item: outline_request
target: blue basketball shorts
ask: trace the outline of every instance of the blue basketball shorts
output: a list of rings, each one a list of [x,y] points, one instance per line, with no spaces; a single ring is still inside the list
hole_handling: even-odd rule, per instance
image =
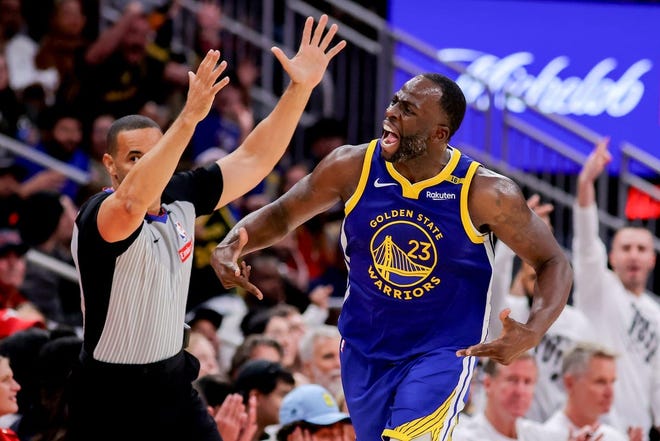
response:
[[[411,441],[419,438],[426,441],[449,441],[453,428],[458,420],[458,414],[464,407],[476,361],[476,357],[457,357],[454,349],[439,349],[397,362],[370,359],[350,346],[348,342],[343,339],[340,353],[342,379],[345,398],[358,441],[374,441],[391,438],[403,441]]]

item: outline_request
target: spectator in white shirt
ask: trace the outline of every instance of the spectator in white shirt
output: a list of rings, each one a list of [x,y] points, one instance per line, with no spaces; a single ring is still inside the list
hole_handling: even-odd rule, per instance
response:
[[[606,349],[595,345],[581,343],[577,345],[565,355],[562,366],[563,380],[567,394],[567,402],[563,409],[559,410],[545,423],[544,427],[560,432],[566,437],[577,432],[581,429],[585,430],[594,437],[602,436],[601,441],[642,441],[642,435],[641,428],[629,429],[627,438],[623,433],[608,425],[600,423],[600,418],[609,412],[614,398],[614,385],[617,378],[616,371],[616,358],[614,354]]]
[[[485,364],[483,370],[484,374],[483,385],[486,397],[485,410],[465,420],[462,415],[452,435],[452,441],[508,441],[512,440],[535,441],[539,439],[542,432],[540,424],[524,418],[531,404],[537,379],[537,368],[534,356],[527,351],[506,366],[489,359]]]
[[[575,275],[574,305],[590,319],[600,344],[618,353],[617,364],[618,380],[615,385],[615,396],[613,405],[618,421],[613,419],[611,423],[621,431],[626,432],[629,427],[642,427],[646,440],[652,426],[660,427],[660,307],[646,290],[649,275],[655,266],[656,258],[652,235],[647,229],[639,227],[625,227],[618,230],[612,239],[609,261],[612,270],[608,269],[608,253],[599,236],[598,210],[595,200],[594,182],[604,171],[611,158],[608,148],[609,139],[603,139],[596,147],[585,163],[579,175],[574,220],[573,256]]]

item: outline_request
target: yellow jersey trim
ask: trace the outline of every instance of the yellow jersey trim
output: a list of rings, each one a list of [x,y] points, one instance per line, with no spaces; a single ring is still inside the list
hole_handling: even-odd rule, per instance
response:
[[[464,229],[471,241],[476,244],[484,243],[486,234],[481,233],[473,224],[469,214],[468,205],[468,194],[472,179],[477,169],[481,164],[475,161],[476,162],[471,163],[465,176],[463,185],[461,189],[460,202],[460,206],[461,218]]]
[[[366,150],[359,182],[355,191],[347,201],[344,208],[345,216],[347,216],[358,203],[366,187],[368,178],[370,171],[371,162],[377,143],[378,139],[373,139],[370,143]]]
[[[429,415],[417,419],[401,425],[393,429],[385,429],[383,432],[383,437],[388,437],[403,441],[409,441],[419,437],[427,433],[431,433],[431,440],[438,440],[441,430],[447,421],[448,415],[451,419],[450,412],[456,393],[455,389],[441,406],[437,408],[434,412]],[[453,425],[453,421],[449,422]]]
[[[421,192],[426,188],[437,184],[450,178],[459,161],[461,155],[460,151],[451,147],[452,153],[449,161],[439,174],[431,178],[412,184],[403,176],[397,171],[392,163],[386,161],[386,167],[389,173],[402,187],[402,196],[412,199],[418,199]]]

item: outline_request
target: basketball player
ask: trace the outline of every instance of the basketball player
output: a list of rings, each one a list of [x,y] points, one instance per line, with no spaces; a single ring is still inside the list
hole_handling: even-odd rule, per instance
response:
[[[342,378],[347,405],[359,440],[447,440],[463,404],[477,356],[486,356],[505,364],[536,345],[566,304],[572,278],[571,267],[548,227],[528,207],[519,187],[510,180],[487,169],[448,144],[463,119],[467,103],[459,87],[447,77],[431,73],[413,77],[395,94],[386,111],[381,138],[359,146],[343,146],[333,151],[308,175],[277,200],[239,221],[213,253],[212,265],[225,287],[240,286],[261,298],[261,291],[249,281],[249,266],[236,260],[249,252],[269,246],[307,220],[338,203],[344,204],[345,219],[340,237],[349,271],[348,287],[340,318]],[[503,330],[499,338],[484,344],[488,325],[493,233],[536,270],[538,281],[529,317],[525,324],[509,319],[507,309],[500,314]]]

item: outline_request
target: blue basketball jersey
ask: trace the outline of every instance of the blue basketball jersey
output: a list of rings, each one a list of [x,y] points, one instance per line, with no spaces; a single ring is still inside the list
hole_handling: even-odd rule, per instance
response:
[[[349,275],[346,297],[339,321],[341,335],[352,347],[370,357],[387,360],[401,360],[440,348],[455,350],[466,348],[484,340],[488,326],[490,285],[492,270],[493,242],[490,234],[483,235],[473,226],[468,213],[468,192],[471,180],[480,164],[450,146],[451,158],[442,171],[435,177],[413,184],[395,170],[394,166],[381,158],[380,140],[373,140],[367,148],[358,187],[346,204],[341,239]]]

